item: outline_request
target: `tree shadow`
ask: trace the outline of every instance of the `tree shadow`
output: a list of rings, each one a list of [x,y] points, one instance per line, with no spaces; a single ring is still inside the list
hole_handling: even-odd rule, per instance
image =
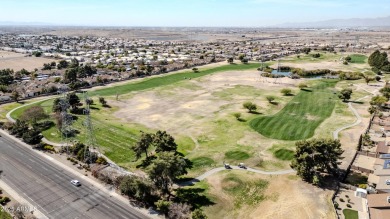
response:
[[[280,104],[277,102],[272,101],[272,102],[269,103],[276,106]]]
[[[247,113],[258,115],[261,115],[262,113],[255,111],[251,111]]]
[[[312,90],[305,88],[301,89],[303,91],[310,92],[314,92]]]
[[[95,110],[100,110],[100,108],[90,106],[90,109]]]
[[[364,102],[362,101],[349,101],[347,102],[358,104],[364,104]]]
[[[113,108],[109,105],[103,105],[103,107],[108,108]]]
[[[201,188],[180,188],[176,190],[176,194],[175,201],[180,202],[185,202],[191,205],[193,210],[196,209],[207,206],[214,205],[215,203],[211,201],[208,197],[204,195],[205,189]]]
[[[240,118],[236,119],[240,122],[246,122],[248,120],[246,120],[242,118]]]

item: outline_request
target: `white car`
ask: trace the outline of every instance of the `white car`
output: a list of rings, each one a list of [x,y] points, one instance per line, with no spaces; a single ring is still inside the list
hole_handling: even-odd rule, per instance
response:
[[[71,184],[78,187],[79,186],[81,186],[81,183],[77,180],[71,180]]]

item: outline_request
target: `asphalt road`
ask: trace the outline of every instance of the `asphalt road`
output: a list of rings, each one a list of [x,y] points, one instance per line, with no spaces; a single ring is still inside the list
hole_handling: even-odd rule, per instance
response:
[[[93,219],[135,219],[148,218],[129,205],[113,197],[84,180],[80,179],[74,174],[60,167],[46,159],[5,136],[0,137],[0,168],[3,172],[1,176],[1,180],[14,189],[20,195],[27,200],[49,218],[58,219],[73,219],[77,218],[84,219],[90,218]],[[76,179],[80,181],[83,186],[77,187],[70,184],[71,179]]]

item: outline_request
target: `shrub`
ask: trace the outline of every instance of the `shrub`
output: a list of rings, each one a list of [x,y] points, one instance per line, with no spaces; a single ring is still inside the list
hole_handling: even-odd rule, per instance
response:
[[[248,101],[248,102],[243,103],[243,107],[247,109],[248,109],[249,112],[252,112],[257,110],[257,105],[253,103]]]
[[[108,164],[107,160],[103,157],[98,157],[96,161],[97,164],[106,165]]]
[[[298,86],[300,90],[301,88],[301,90],[308,87],[308,85],[304,83],[300,83]]]
[[[162,200],[158,200],[158,201],[154,203],[156,205],[157,209],[158,210],[165,215],[167,215],[169,211],[169,207],[172,203],[173,202]]]
[[[0,201],[0,205],[4,205],[3,206],[7,204],[7,203],[11,201],[10,198],[5,196],[6,197],[1,198]]]
[[[237,120],[240,120],[241,117],[241,113],[237,112],[232,114]]]
[[[270,104],[271,103],[275,100],[275,97],[271,96],[266,96],[266,98]]]
[[[334,205],[336,209],[339,209],[339,205],[336,201],[334,204]]]
[[[292,90],[288,88],[283,88],[281,91],[281,93],[285,96],[291,95],[292,94]]]
[[[345,205],[349,208],[353,207],[349,204]]]
[[[53,146],[49,145],[45,145],[43,148],[43,150],[48,151],[56,152],[55,151],[55,150]]]
[[[341,203],[342,202],[344,202],[346,201],[342,198],[340,198]]]

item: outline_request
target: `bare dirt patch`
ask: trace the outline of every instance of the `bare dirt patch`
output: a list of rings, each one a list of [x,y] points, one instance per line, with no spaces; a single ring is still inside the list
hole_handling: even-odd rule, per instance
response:
[[[123,99],[119,101],[112,101],[111,103],[121,109],[113,115],[118,118],[131,122],[139,123],[153,129],[164,129],[170,132],[183,134],[183,131],[194,134],[202,134],[197,132],[202,123],[215,119],[215,115],[220,113],[225,114],[235,111],[242,111],[242,102],[248,99],[243,88],[242,97],[239,93],[233,101],[223,98],[216,97],[212,94],[240,85],[251,86],[256,89],[266,92],[270,92],[275,91],[275,95],[280,95],[278,89],[295,84],[299,83],[299,80],[293,80],[288,78],[278,79],[278,83],[266,82],[260,81],[259,72],[250,71],[246,72],[227,72],[215,74],[195,80],[190,80],[174,85],[134,94],[130,99]],[[265,99],[260,99],[258,105],[266,105]],[[256,99],[251,96],[250,99]]]
[[[208,192],[211,197],[218,197],[218,202],[214,205],[206,208],[206,213],[212,218],[223,218],[227,219],[240,218],[246,219],[253,218],[310,218],[315,219],[319,218],[326,219],[334,218],[330,203],[332,191],[319,189],[303,182],[294,175],[272,176],[267,176],[243,172],[234,172],[244,181],[249,179],[253,180],[260,179],[266,180],[270,182],[265,192],[266,199],[257,205],[252,206],[244,205],[239,211],[235,211],[233,205],[235,197],[226,192],[223,188],[234,185],[223,184],[223,180],[229,172],[223,172],[223,173],[212,176],[206,179],[210,186]]]
[[[44,63],[49,63],[56,60],[39,57],[28,57],[24,54],[17,53],[5,51],[0,51],[0,69],[5,69],[7,68],[15,70],[13,71],[18,71],[24,68],[25,69],[29,71],[32,71],[36,68],[41,69]]]

